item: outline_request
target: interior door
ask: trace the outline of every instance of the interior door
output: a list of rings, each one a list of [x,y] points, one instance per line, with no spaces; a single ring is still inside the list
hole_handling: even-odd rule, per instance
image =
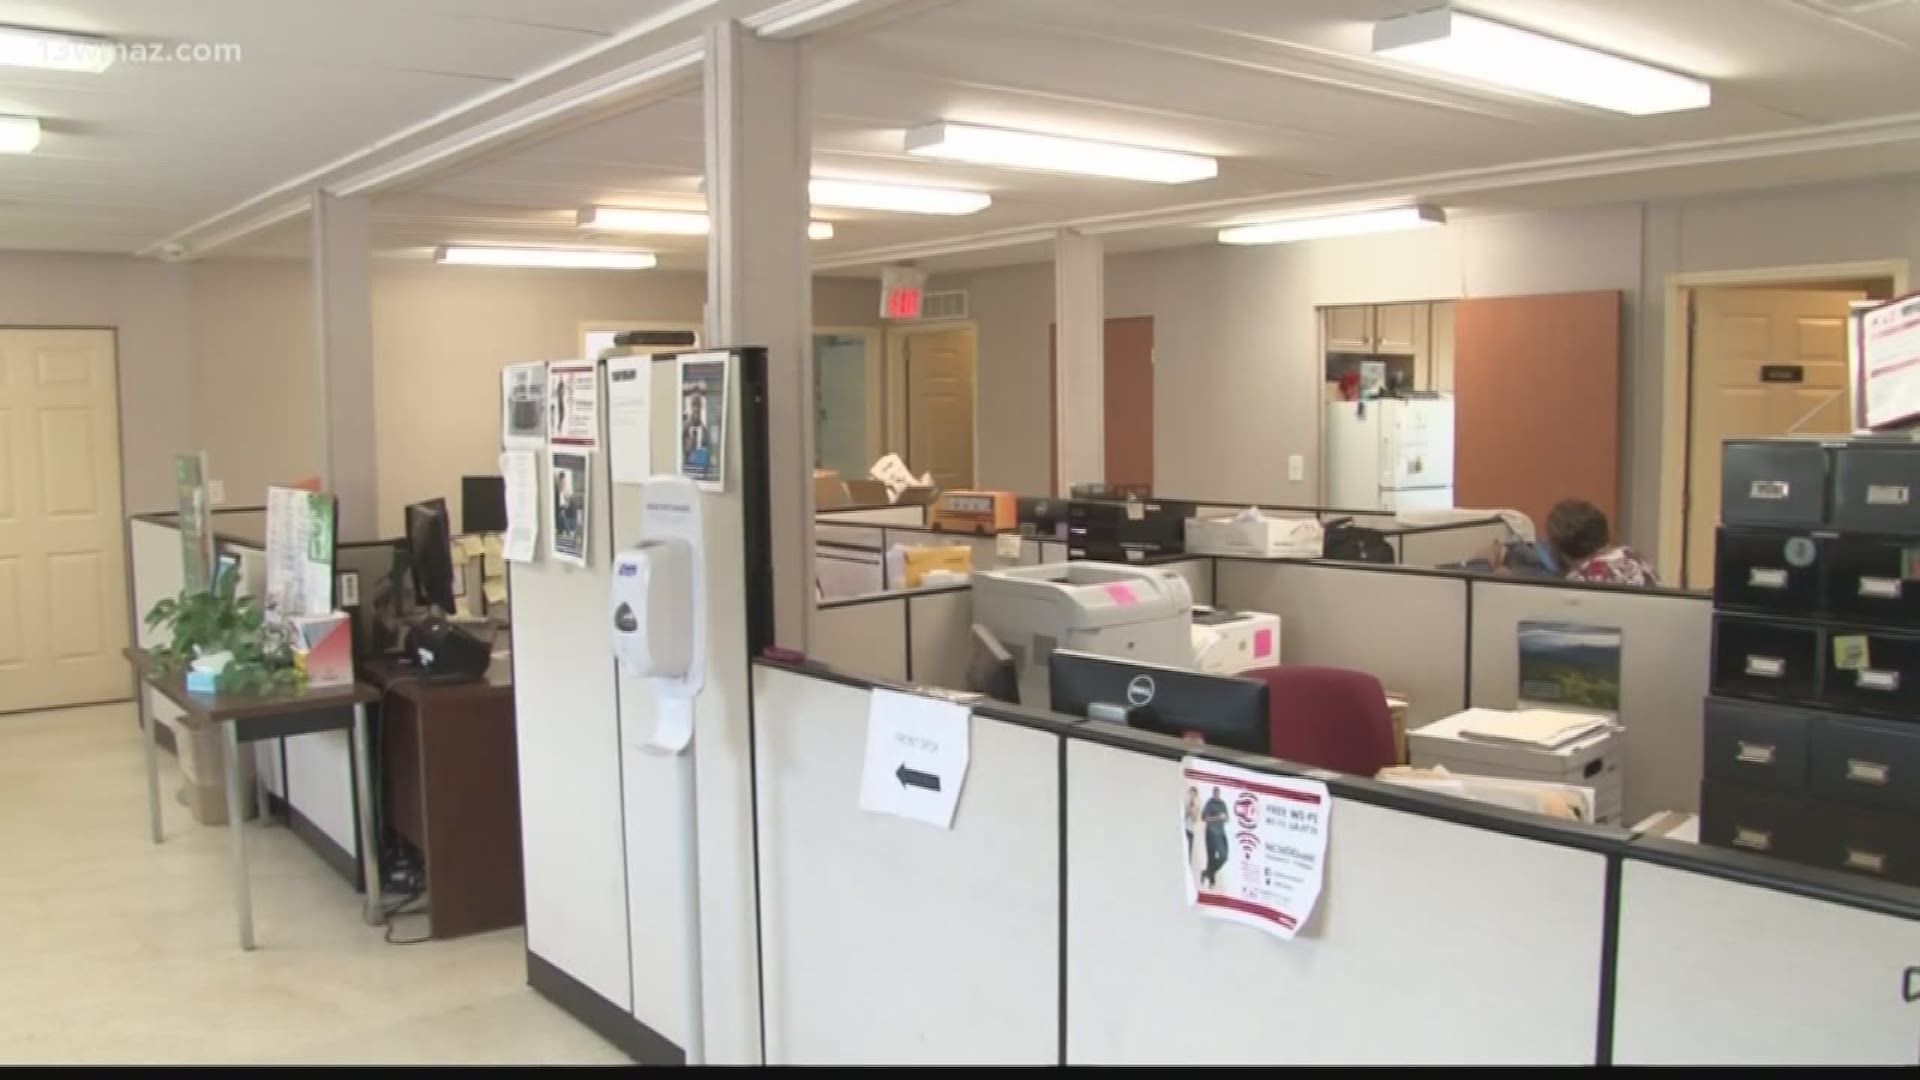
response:
[[[1617,290],[1462,300],[1455,303],[1455,502],[1459,507],[1521,509],[1542,529],[1551,506],[1563,498],[1582,498],[1602,509],[1618,532],[1621,347],[1621,298]]]
[[[121,653],[129,638],[114,338],[112,330],[0,330],[0,713],[128,698],[131,691],[129,668]]]
[[[947,330],[917,332],[906,335],[904,344],[907,417],[908,466],[917,473],[931,472],[941,489],[964,489],[973,487],[975,454],[974,429],[975,365],[973,331],[964,327]]]
[[[1154,472],[1154,327],[1151,315],[1108,319],[1104,328],[1103,420],[1105,471],[1105,482],[1112,487],[1126,486],[1152,491]]]
[[[1720,514],[1721,444],[1728,438],[1794,434],[1835,434],[1851,430],[1846,331],[1849,301],[1866,298],[1865,291],[1718,288],[1695,291],[1690,398],[1685,583],[1690,588],[1710,588],[1713,584],[1715,529]]]

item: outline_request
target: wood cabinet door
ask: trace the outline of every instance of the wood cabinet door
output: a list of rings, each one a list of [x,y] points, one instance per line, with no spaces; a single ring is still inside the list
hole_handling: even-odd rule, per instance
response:
[[[1324,308],[1326,351],[1338,353],[1372,353],[1374,349],[1374,307],[1367,305]]]
[[[1423,302],[1377,305],[1374,310],[1374,352],[1381,355],[1417,357],[1422,351],[1425,324],[1429,305]]]

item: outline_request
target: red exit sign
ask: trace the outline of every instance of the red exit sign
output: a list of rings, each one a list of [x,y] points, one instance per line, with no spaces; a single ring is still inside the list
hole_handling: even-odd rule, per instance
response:
[[[881,318],[891,320],[916,320],[921,317],[926,274],[922,271],[904,267],[885,267],[883,271],[881,285]]]

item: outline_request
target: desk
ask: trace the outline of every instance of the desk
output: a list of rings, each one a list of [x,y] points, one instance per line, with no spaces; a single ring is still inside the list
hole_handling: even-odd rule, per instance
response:
[[[369,924],[377,923],[381,896],[376,845],[369,840],[372,836],[366,704],[379,698],[376,689],[360,683],[340,687],[263,693],[193,693],[186,690],[184,673],[153,675],[146,651],[132,646],[123,651],[143,682],[183,710],[182,722],[191,729],[220,728],[226,751],[226,799],[231,837],[235,898],[241,948],[255,948],[248,878],[240,763],[240,744],[331,730],[351,730],[358,830],[361,835],[361,865],[366,895],[364,915]],[[152,841],[157,845],[163,840],[155,743],[155,721],[145,693],[135,695],[142,729]]]
[[[496,660],[485,680],[438,682],[421,680],[396,663],[378,662],[364,666],[364,678],[383,689],[381,716],[382,804],[388,825],[421,852],[427,869],[429,934],[438,940],[523,924],[525,913],[514,701],[510,664]]]

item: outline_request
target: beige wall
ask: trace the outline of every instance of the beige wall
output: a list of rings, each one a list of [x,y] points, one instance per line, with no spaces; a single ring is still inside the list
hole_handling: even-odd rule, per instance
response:
[[[706,276],[692,272],[617,273],[384,266],[375,273],[374,326],[378,503],[382,533],[397,534],[407,502],[444,495],[458,522],[460,476],[497,471],[499,372],[509,362],[576,357],[580,323],[607,320],[697,327],[702,319]],[[317,471],[320,415],[315,399],[312,306],[307,267],[299,262],[215,261],[196,265],[193,270],[198,383],[207,406],[199,418],[200,437],[211,452],[214,474],[227,482],[229,503],[259,502],[267,484]],[[856,326],[877,323],[877,285],[871,281],[823,278],[814,283],[817,320],[821,325]]]
[[[1224,501],[1317,502],[1319,353],[1315,306],[1619,288],[1624,293],[1623,534],[1651,553],[1658,533],[1665,279],[1671,273],[1894,258],[1920,259],[1920,179],[1909,177],[1848,185],[1461,219],[1444,229],[1262,248],[1206,245],[1110,257],[1105,268],[1108,315],[1153,315],[1156,321],[1155,485],[1168,494]],[[1047,336],[1052,317],[1051,265],[1035,264],[938,277],[934,288],[966,287],[980,336],[982,483],[1030,493],[1044,490],[1047,477]],[[1306,481],[1286,481],[1286,457],[1305,457]]]
[[[191,446],[195,413],[189,279],[183,267],[119,256],[0,252],[0,325],[108,327],[115,329],[120,393],[123,495],[126,513],[168,509],[174,504],[170,455]]]

